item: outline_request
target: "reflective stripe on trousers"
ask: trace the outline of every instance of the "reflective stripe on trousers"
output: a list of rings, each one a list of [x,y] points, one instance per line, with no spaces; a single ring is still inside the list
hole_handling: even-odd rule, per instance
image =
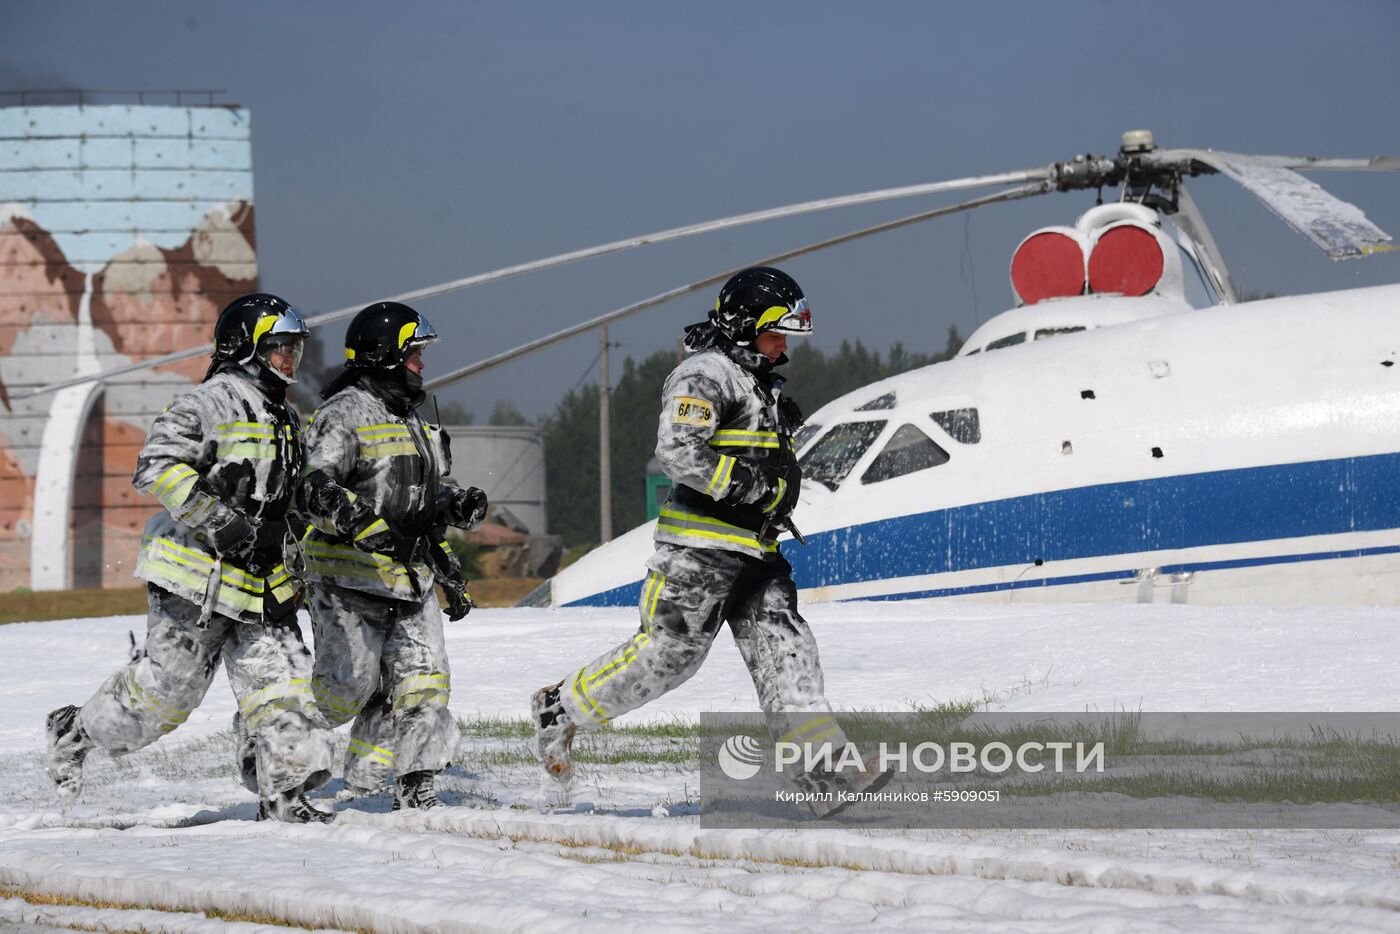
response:
[[[261,689],[246,696],[240,701],[239,709],[249,729],[255,729],[270,715],[280,710],[310,712],[315,710],[315,701],[309,686],[309,678],[294,678]]]

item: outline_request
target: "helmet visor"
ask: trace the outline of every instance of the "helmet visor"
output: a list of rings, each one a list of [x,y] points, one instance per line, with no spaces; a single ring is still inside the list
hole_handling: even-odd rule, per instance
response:
[[[297,382],[300,361],[304,351],[304,338],[301,333],[293,332],[266,335],[257,345],[256,355],[263,366],[289,383]]]
[[[812,315],[807,299],[803,297],[790,307],[780,305],[769,308],[760,317],[755,327],[755,333],[774,331],[787,334],[810,334],[813,329]]]
[[[406,323],[399,332],[398,343],[400,352],[399,356],[400,360],[405,359],[412,350],[419,349],[431,343],[436,342],[439,338],[432,326],[426,319],[419,316],[418,321]]]
[[[292,334],[304,337],[309,336],[310,330],[301,316],[294,308],[287,307],[279,314],[269,314],[260,318],[254,327],[253,339],[255,344],[259,343],[266,337],[272,335]]]

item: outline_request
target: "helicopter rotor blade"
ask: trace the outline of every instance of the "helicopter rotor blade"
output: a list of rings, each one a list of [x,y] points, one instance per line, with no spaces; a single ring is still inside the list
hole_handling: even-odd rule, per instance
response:
[[[1400,167],[1400,158],[1388,156],[1367,160],[1327,159],[1302,159],[1295,157],[1246,155],[1211,150],[1178,149],[1156,151],[1140,156],[1143,162],[1164,167],[1187,166],[1196,174],[1196,164],[1228,177],[1252,193],[1279,217],[1310,240],[1334,260],[1356,258],[1397,249],[1391,242],[1391,237],[1368,220],[1361,209],[1332,195],[1315,183],[1299,174],[1294,168],[1343,170],[1348,169],[1387,171]]]
[[[1254,159],[1265,164],[1301,171],[1400,171],[1400,156],[1390,155],[1382,155],[1369,158],[1298,157],[1280,156],[1255,156]]]
[[[992,204],[1040,195],[1053,190],[1049,181],[1041,181],[893,220],[790,250],[711,275],[604,314],[426,381],[423,388],[431,391],[480,374],[520,357],[672,300],[726,280],[741,268],[753,265],[772,265],[795,257],[935,218]]]
[[[506,267],[375,300],[409,303],[492,282],[568,264],[576,261],[745,225],[845,207],[981,187],[1043,181],[1051,176],[1052,168],[1043,167],[994,174],[912,185],[815,200],[716,219],[611,242]],[[115,367],[92,374],[51,383],[10,395],[15,400],[30,398],[91,381],[105,381],[117,376],[152,368],[208,353],[214,348],[212,342],[139,362]],[[309,325],[320,325],[351,317],[372,301],[305,318]]]

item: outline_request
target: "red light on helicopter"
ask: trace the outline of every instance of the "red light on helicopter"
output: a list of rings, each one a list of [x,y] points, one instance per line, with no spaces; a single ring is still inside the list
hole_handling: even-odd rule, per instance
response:
[[[1085,286],[1084,256],[1080,244],[1070,236],[1056,231],[1042,231],[1029,236],[1016,250],[1011,263],[1011,278],[1014,289],[1025,304],[1034,304],[1045,299],[1081,295]]]
[[[1091,291],[1097,293],[1119,293],[1130,296],[1138,296],[1148,293],[1162,277],[1164,266],[1162,249],[1157,239],[1148,231],[1132,224],[1125,224],[1108,230],[1099,237],[1090,255],[1088,266],[1088,278]]]

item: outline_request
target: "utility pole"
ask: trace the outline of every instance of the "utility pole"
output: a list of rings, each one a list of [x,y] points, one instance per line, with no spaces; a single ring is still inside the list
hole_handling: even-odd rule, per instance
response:
[[[604,325],[600,330],[599,386],[600,502],[600,543],[608,543],[613,537],[611,509],[610,406],[609,353],[608,328]]]

